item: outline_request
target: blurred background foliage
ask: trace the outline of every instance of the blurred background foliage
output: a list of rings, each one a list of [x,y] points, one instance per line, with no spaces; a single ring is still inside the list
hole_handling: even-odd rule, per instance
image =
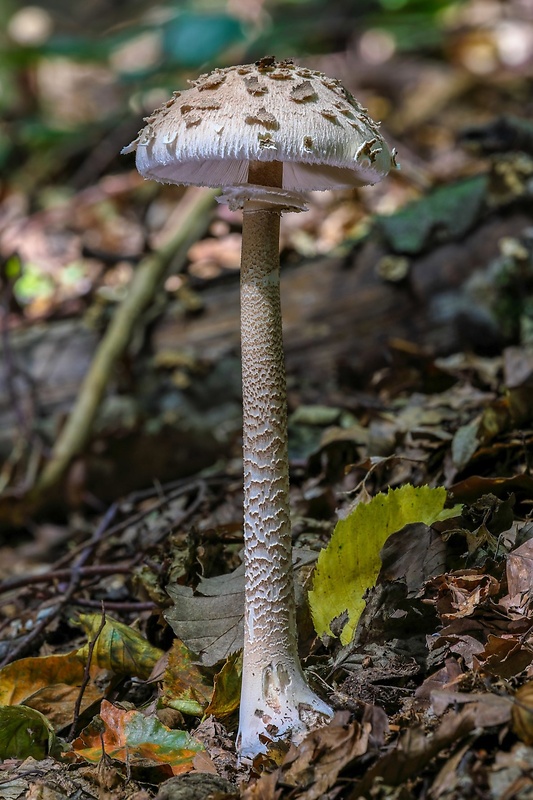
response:
[[[90,0],[79,4],[66,0],[45,0],[37,4],[24,4],[15,0],[0,0],[0,15],[6,25],[0,35],[0,169],[15,169],[38,151],[38,158],[32,165],[33,181],[38,181],[65,164],[85,147],[133,115],[139,120],[174,89],[202,70],[252,60],[273,52],[278,58],[308,56],[358,47],[370,62],[383,62],[397,51],[422,51],[438,57],[445,33],[463,3],[449,0],[340,0],[333,3],[322,0],[180,0],[156,3],[145,0]]]
[[[65,298],[88,294],[102,265],[102,251],[125,254],[117,284],[125,285],[131,273],[130,257],[144,251],[146,231],[156,233],[168,211],[154,205],[148,214],[149,199],[162,188],[136,183],[132,157],[120,157],[120,149],[135,137],[144,117],[201,72],[274,54],[278,58],[292,58],[339,78],[367,106],[372,117],[383,121],[384,134],[399,151],[403,171],[373,193],[368,212],[390,213],[436,183],[452,180],[479,168],[457,149],[457,137],[464,126],[487,122],[504,113],[528,115],[532,108],[528,76],[533,62],[533,16],[531,0],[217,0],[84,0],[43,0],[31,4],[16,0],[0,0],[0,165],[0,257],[21,259],[1,275],[14,289],[18,311],[35,317]],[[302,253],[327,252],[355,225],[353,207],[334,235],[323,236],[310,222],[285,223]],[[34,215],[64,206],[89,187],[99,187],[101,196],[90,205],[75,206],[53,222]],[[133,190],[140,199],[134,221],[129,202]],[[102,186],[103,179],[121,175],[124,183]],[[76,243],[67,235],[75,230],[79,237]]]

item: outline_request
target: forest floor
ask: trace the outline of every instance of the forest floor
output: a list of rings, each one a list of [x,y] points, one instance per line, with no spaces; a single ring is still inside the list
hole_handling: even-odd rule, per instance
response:
[[[374,116],[386,115],[386,135],[398,149],[403,170],[370,190],[312,196],[307,215],[286,215],[282,225],[283,296],[290,416],[291,501],[301,656],[308,679],[336,711],[333,721],[294,746],[274,744],[250,766],[237,764],[235,742],[240,691],[243,591],[238,318],[239,216],[205,194],[142,183],[130,162],[110,175],[104,152],[127,143],[113,134],[104,146],[101,178],[87,179],[87,151],[77,166],[78,188],[41,188],[40,207],[20,179],[4,186],[0,223],[3,263],[2,347],[4,367],[0,390],[0,798],[68,798],[307,800],[315,798],[411,800],[519,800],[533,797],[533,473],[533,228],[533,127],[524,118],[524,104],[531,104],[532,66],[470,73],[459,60],[476,49],[464,28],[447,63],[400,58],[382,65],[364,83],[365,100]],[[321,606],[331,607],[326,631],[318,620],[319,552],[331,554],[339,520],[357,519],[359,542],[372,564],[352,591],[357,612],[326,587]],[[400,498],[386,535],[375,534],[375,497]],[[315,60],[317,69],[349,75],[356,65],[347,55]],[[117,317],[127,333],[106,361],[101,349]],[[333,551],[336,583],[350,581]],[[131,280],[143,302],[126,305]],[[97,363],[102,389],[92,393]],[[387,98],[393,94],[403,100],[387,110]]]

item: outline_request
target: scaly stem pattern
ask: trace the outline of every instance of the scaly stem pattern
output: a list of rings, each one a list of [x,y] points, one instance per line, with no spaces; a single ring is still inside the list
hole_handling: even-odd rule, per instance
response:
[[[246,586],[245,593],[245,636],[239,743],[241,757],[253,755],[264,749],[258,734],[265,734],[275,738],[305,731],[320,718],[331,716],[331,710],[307,687],[297,653],[289,499],[286,386],[282,336],[279,276],[279,237],[280,211],[248,210],[244,205],[241,274],[241,315],[243,394],[244,518]],[[281,186],[282,164],[257,165],[249,180],[256,184]]]

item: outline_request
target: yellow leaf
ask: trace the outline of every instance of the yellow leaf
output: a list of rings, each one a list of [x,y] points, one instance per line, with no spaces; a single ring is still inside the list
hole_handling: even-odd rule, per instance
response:
[[[179,639],[175,639],[171,649],[168,654],[168,659],[162,683],[162,698],[165,705],[187,714],[201,716],[213,693],[212,682],[208,681],[204,674],[194,660],[189,650]]]
[[[452,509],[444,509],[447,491],[443,488],[417,487],[407,485],[397,489],[379,494],[367,504],[360,503],[346,518],[338,522],[328,546],[320,553],[314,573],[313,588],[309,593],[310,606],[316,632],[320,635],[333,635],[330,627],[333,620],[347,612],[347,620],[340,636],[343,646],[350,642],[365,606],[364,593],[375,585],[381,566],[380,552],[388,537],[408,524],[419,523],[430,525],[437,521],[459,515],[462,507],[457,505]]]
[[[145,680],[149,677],[155,664],[163,654],[163,651],[153,646],[138,632],[130,627],[107,616],[104,628],[100,631],[102,617],[98,614],[80,614],[78,619],[91,641],[98,635],[92,657],[92,662],[102,668],[112,670],[115,674],[123,676],[135,676]],[[80,656],[86,659],[89,653],[89,644],[77,651]]]
[[[0,669],[0,705],[7,706],[24,705],[43,713],[56,729],[63,727],[71,720],[84,678],[86,663],[86,658],[79,655],[78,650],[65,654],[23,658]],[[102,692],[91,679],[85,689],[83,697],[82,710],[101,698]],[[91,671],[91,678],[95,676],[96,671],[93,667]]]
[[[0,670],[0,705],[16,705],[24,703],[30,697],[42,688],[58,684],[66,684],[71,686],[80,687],[83,680],[85,665],[84,659],[76,651],[65,654],[24,658],[7,665]]]
[[[239,708],[242,677],[242,650],[229,656],[222,668],[214,677],[214,689],[213,696],[209,705],[205,710],[206,715],[211,714],[218,718],[224,718],[235,712]]]

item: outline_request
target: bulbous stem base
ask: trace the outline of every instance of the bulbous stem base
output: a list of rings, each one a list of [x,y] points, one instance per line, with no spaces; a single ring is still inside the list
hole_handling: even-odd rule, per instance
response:
[[[297,658],[287,658],[287,654],[280,654],[277,660],[264,664],[264,653],[259,654],[261,663],[254,663],[253,655],[248,653],[243,671],[243,688],[240,711],[240,725],[237,744],[241,761],[245,761],[266,750],[265,740],[288,739],[297,743],[311,730],[329,721],[332,715],[332,709],[312,691],[306,681]]]

